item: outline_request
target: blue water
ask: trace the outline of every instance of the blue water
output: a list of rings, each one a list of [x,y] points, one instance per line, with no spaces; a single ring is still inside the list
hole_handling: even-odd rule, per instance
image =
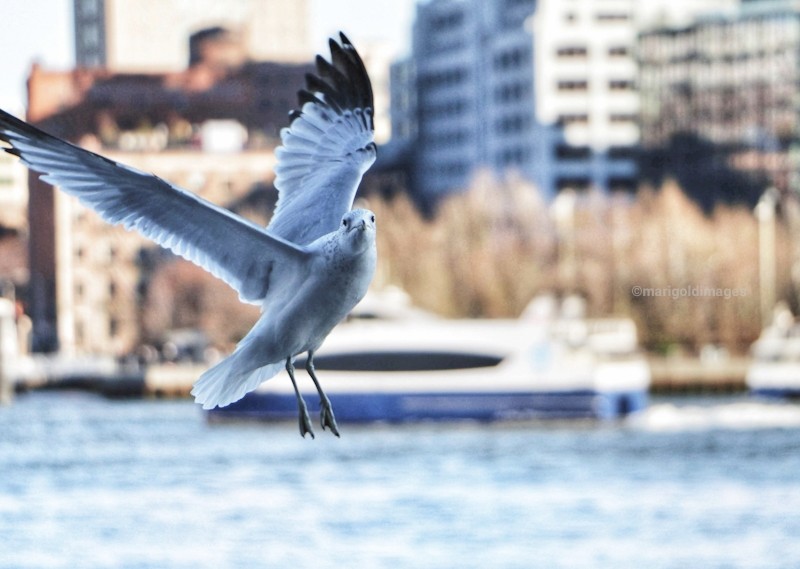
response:
[[[190,402],[112,402],[81,393],[21,395],[10,407],[0,408],[0,568],[296,568],[345,567],[349,568],[780,567],[800,567],[800,407],[757,402],[744,398],[705,400],[655,400],[647,412],[622,424],[342,426],[342,440],[318,431],[317,440],[301,440],[294,425],[208,425]]]

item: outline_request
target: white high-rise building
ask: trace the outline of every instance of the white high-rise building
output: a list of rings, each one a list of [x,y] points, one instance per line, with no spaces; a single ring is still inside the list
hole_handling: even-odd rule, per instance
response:
[[[559,126],[551,156],[554,165],[550,190],[601,188],[606,189],[634,189],[636,181],[636,164],[633,150],[639,139],[638,120],[639,101],[636,89],[637,69],[633,53],[637,34],[634,22],[635,0],[539,0],[533,24],[535,49],[536,89],[536,117],[540,123]]]
[[[105,67],[116,72],[165,72],[185,69],[189,61],[189,36],[205,28],[220,26],[230,30],[242,38],[248,56],[255,60],[301,63],[311,60],[313,56],[308,31],[308,0],[302,0],[127,0],[74,0],[75,42],[76,63],[80,67]]]
[[[552,178],[548,190],[597,188],[611,190],[633,190],[638,176],[635,154],[640,141],[639,122],[640,103],[637,83],[638,71],[635,50],[638,33],[645,28],[666,23],[684,24],[704,12],[724,10],[738,4],[738,0],[539,0],[533,23],[535,52],[536,117],[539,122],[559,127],[554,141]]]

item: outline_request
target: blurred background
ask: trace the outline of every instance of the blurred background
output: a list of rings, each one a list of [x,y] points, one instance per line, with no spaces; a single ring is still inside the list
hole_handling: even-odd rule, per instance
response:
[[[57,136],[174,182],[263,225],[278,198],[273,183],[274,152],[316,52],[327,56],[326,38],[344,30],[362,55],[373,83],[378,160],[363,181],[358,195],[377,213],[380,264],[373,292],[396,291],[413,307],[446,319],[515,320],[528,313],[534,299],[577,300],[581,319],[631,322],[635,329],[635,353],[648,364],[651,405],[641,414],[615,426],[587,424],[474,427],[357,428],[339,447],[303,445],[291,427],[209,429],[187,401],[112,403],[73,393],[22,395],[0,412],[0,464],[10,475],[0,486],[0,531],[24,544],[0,557],[0,567],[309,566],[330,559],[370,566],[438,566],[570,567],[791,566],[799,563],[796,471],[800,412],[792,402],[754,400],[752,393],[800,395],[800,351],[794,317],[800,305],[800,5],[792,0],[291,0],[30,0],[24,3],[0,0],[0,106]],[[190,382],[207,363],[230,351],[258,318],[258,308],[241,305],[224,283],[134,234],[110,226],[27,171],[13,156],[0,155],[0,282],[3,358],[47,368],[130,374],[154,366],[185,364]],[[0,380],[2,398],[42,385],[39,374],[26,384]],[[84,494],[95,469],[102,469],[100,497]],[[312,463],[320,477],[286,467],[283,461]],[[200,555],[191,541],[222,544]],[[242,485],[235,492],[221,482],[229,474]],[[289,544],[311,540],[304,554]]]
[[[327,52],[323,39],[343,28],[363,54],[374,84],[380,158],[362,184],[361,193],[387,222],[380,242],[381,270],[375,286],[399,285],[422,308],[449,317],[517,317],[536,294],[581,295],[591,316],[621,315],[635,320],[644,348],[656,354],[698,355],[705,349],[732,358],[746,354],[779,303],[796,309],[799,272],[797,190],[797,18],[792,3],[723,1],[669,2],[502,2],[489,5],[466,2],[390,2],[380,9],[368,2],[239,2],[198,5],[179,1],[135,6],[89,1],[15,5],[4,23],[2,105],[60,136],[166,178],[262,223],[268,220],[277,194],[272,186],[273,152],[315,52]],[[3,158],[0,277],[33,324],[29,343],[34,351],[124,357],[163,343],[171,329],[202,330],[217,349],[229,350],[256,317],[211,277],[121,229],[110,228],[39,181],[9,156]],[[738,295],[684,294],[693,288],[736,290]],[[658,294],[633,295],[636,285]],[[754,209],[763,196],[761,217]]]

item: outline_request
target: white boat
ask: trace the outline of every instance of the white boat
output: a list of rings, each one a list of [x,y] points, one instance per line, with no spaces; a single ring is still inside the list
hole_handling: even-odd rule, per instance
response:
[[[339,422],[397,422],[431,420],[475,420],[484,421],[550,418],[584,418],[613,419],[645,408],[651,376],[645,358],[638,352],[635,324],[629,319],[588,320],[567,314],[554,317],[550,299],[538,299],[519,320],[445,320],[418,313],[376,317],[368,301],[360,307],[360,316],[336,328],[314,358],[319,377],[332,403]],[[297,419],[296,399],[288,378],[278,376],[230,406],[208,412],[211,419],[243,419],[280,420]],[[296,374],[310,412],[315,410],[319,395],[301,370]],[[303,360],[295,363],[302,371]]]
[[[766,327],[751,348],[752,361],[746,376],[746,383],[750,392],[755,395],[771,397],[790,398],[800,397],[800,326],[786,305],[781,305],[776,308],[772,324]]]

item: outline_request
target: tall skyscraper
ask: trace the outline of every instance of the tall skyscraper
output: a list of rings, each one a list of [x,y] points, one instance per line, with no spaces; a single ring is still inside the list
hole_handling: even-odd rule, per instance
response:
[[[240,36],[250,59],[297,63],[309,61],[313,56],[308,34],[308,0],[151,0],[150,0],[74,0],[75,42],[76,63],[80,67],[105,67],[115,72],[160,71],[179,71],[185,69],[190,59],[187,37],[200,30],[211,27],[221,26]]]

